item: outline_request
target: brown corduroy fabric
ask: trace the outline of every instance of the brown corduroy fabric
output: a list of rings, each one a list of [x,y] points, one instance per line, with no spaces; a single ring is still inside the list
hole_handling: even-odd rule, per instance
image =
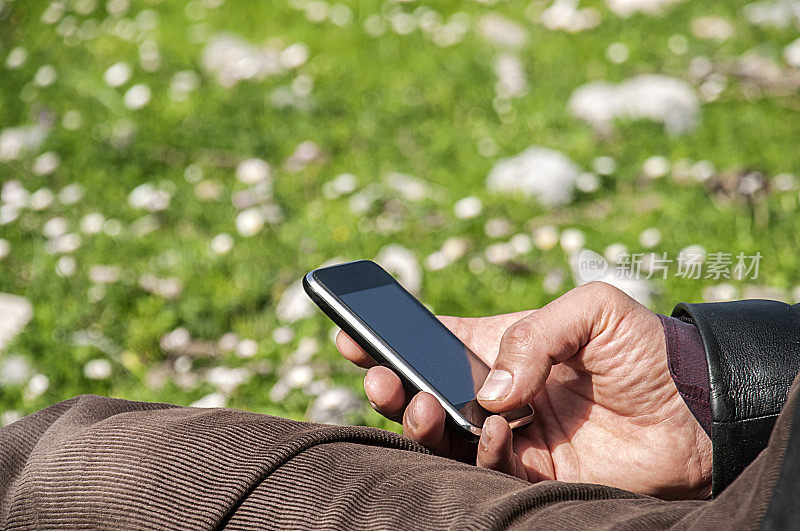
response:
[[[126,401],[85,395],[47,408],[0,430],[0,526],[4,529],[55,528],[177,529],[246,528],[494,528],[517,527],[601,528],[755,528],[763,517],[779,472],[799,392],[797,379],[768,447],[734,483],[713,501],[668,502],[603,486],[549,482],[533,485],[512,477],[428,454],[423,448],[397,434],[370,428],[315,425],[229,409],[197,409]]]

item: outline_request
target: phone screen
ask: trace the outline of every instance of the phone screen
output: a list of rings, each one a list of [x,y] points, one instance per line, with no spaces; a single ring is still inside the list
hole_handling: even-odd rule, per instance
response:
[[[476,393],[486,378],[489,368],[455,336],[450,332],[416,300],[393,281],[386,284],[339,295],[340,300],[346,305],[390,347],[442,394],[444,398],[459,409],[476,398]]]

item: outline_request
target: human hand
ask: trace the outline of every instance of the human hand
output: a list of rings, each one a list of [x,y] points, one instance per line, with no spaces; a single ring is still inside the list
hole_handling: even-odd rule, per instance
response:
[[[614,287],[600,282],[577,287],[539,310],[481,318],[439,317],[442,321],[493,370],[477,397],[484,407],[498,414],[531,403],[536,415],[531,424],[512,433],[504,419],[496,414],[485,421],[479,445],[468,443],[445,425],[445,411],[431,394],[419,393],[408,401],[399,378],[389,368],[379,366],[343,332],[337,338],[337,347],[348,360],[369,369],[363,385],[371,402],[378,412],[403,423],[404,434],[439,454],[471,462],[534,482],[549,479],[603,484],[667,498],[706,497],[710,491],[712,443],[681,398],[669,374],[663,328],[656,315]]]

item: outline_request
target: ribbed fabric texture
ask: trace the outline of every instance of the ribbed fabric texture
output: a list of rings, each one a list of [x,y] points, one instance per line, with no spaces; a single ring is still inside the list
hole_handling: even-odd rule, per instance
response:
[[[50,528],[159,529],[265,528],[392,529],[451,528],[492,529],[512,527],[601,528],[659,528],[696,525],[753,527],[762,517],[777,475],[791,415],[779,421],[774,442],[744,475],[715,501],[667,502],[603,486],[549,482],[532,485],[512,477],[429,454],[422,447],[396,434],[371,428],[316,425],[228,409],[196,409],[84,396],[48,408],[0,430],[0,529]],[[797,405],[797,388],[790,399],[792,409]]]

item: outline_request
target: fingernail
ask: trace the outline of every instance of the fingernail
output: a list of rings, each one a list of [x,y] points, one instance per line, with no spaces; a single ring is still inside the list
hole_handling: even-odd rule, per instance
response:
[[[413,406],[409,406],[406,413],[406,421],[409,427],[413,429],[417,429],[417,422],[414,415],[414,408]]]
[[[481,433],[480,439],[480,443],[483,448],[488,450],[492,437],[485,423]]]
[[[511,389],[513,381],[512,374],[504,370],[492,370],[477,395],[478,399],[489,401],[499,400],[505,397]]]

